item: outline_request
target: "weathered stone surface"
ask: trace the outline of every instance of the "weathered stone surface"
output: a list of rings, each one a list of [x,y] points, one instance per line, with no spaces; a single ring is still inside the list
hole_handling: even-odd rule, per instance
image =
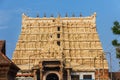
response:
[[[86,17],[62,17],[52,18],[54,17],[48,18],[45,17],[41,18],[37,17],[35,18],[29,17],[24,14],[22,16],[22,28],[21,33],[18,40],[15,51],[14,50],[12,61],[16,64],[22,69],[28,69],[39,63],[41,60],[46,59],[51,59],[64,60],[65,64],[65,67],[72,67],[72,70],[75,71],[91,71],[97,69],[108,69],[108,65],[100,42],[98,34],[96,30],[96,13],[93,14],[93,15]]]

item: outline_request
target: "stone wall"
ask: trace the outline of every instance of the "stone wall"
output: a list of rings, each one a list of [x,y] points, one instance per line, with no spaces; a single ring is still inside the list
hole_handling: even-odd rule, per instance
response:
[[[53,59],[64,60],[65,64],[65,67],[72,67],[72,70],[75,71],[89,71],[97,69],[97,68],[102,69],[108,69],[108,64],[105,57],[99,38],[98,34],[96,30],[96,13],[93,14],[93,15],[86,17],[62,17],[58,16],[57,18],[51,17],[49,18],[45,17],[41,18],[37,17],[35,18],[29,17],[24,14],[22,16],[22,28],[21,33],[19,37],[19,39],[16,45],[16,48],[13,54],[13,58],[12,59],[14,63],[18,65],[21,69],[29,69],[35,65],[40,63],[39,62],[39,61],[45,59]]]

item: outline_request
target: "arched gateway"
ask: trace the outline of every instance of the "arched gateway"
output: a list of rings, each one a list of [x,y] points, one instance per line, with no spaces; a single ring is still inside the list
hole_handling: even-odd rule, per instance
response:
[[[41,80],[59,80],[63,79],[62,76],[62,67],[63,65],[61,61],[44,61],[40,62],[41,67],[40,65],[40,69]],[[42,67],[44,69],[41,70]]]
[[[60,80],[60,74],[58,72],[54,71],[49,71],[51,72],[48,72],[44,75],[43,80]]]
[[[48,75],[47,74],[46,80],[59,80],[58,76],[56,74],[52,73]]]

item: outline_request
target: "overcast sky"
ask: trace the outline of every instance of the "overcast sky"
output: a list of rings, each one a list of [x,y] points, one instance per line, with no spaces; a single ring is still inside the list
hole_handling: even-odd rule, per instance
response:
[[[119,60],[115,58],[115,50],[113,46],[111,45],[111,41],[114,39],[119,39],[120,41],[120,36],[114,36],[111,31],[111,27],[113,26],[113,22],[117,20],[118,21],[120,22],[120,0],[0,0],[0,40],[6,40],[7,44],[7,56],[11,59],[14,50],[21,30],[21,22],[22,18],[21,16],[23,12],[29,16],[34,17],[38,14],[41,16],[39,17],[43,17],[44,13],[46,13],[47,17],[51,17],[50,16],[52,13],[55,17],[60,13],[63,18],[67,12],[70,17],[74,12],[75,16],[79,16],[80,14],[80,13],[84,16],[89,16],[93,14],[95,11],[97,14],[97,18],[96,22],[97,26],[97,30],[104,50],[106,52],[111,52],[112,54],[112,63],[113,71],[116,71],[120,69],[118,62]],[[107,53],[107,58],[109,62],[109,56]]]

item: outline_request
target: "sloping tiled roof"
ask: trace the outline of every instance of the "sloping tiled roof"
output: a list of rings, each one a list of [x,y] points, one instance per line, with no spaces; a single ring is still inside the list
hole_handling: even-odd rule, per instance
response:
[[[8,64],[12,62],[6,57],[8,56],[3,55],[6,53],[3,53],[5,49],[5,40],[0,40],[0,65],[3,64]]]
[[[0,65],[9,65],[13,62],[8,58],[7,59],[7,55],[6,57],[1,51],[0,54]]]
[[[0,53],[1,51],[4,55],[5,53],[5,40],[0,40]]]
[[[10,65],[15,66],[13,67],[19,69],[10,59],[6,56],[4,52],[5,52],[5,40],[0,40],[0,65],[4,66],[5,65]]]
[[[6,66],[4,65],[11,66],[15,69],[18,70],[20,70],[20,68],[15,65],[7,56],[0,52],[0,66]]]

